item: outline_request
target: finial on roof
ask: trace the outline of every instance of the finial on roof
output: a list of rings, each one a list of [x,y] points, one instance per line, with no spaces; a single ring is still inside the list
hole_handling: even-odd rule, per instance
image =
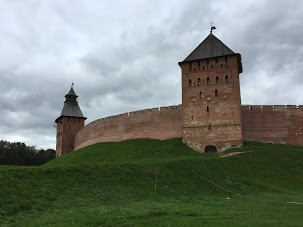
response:
[[[211,24],[211,28],[210,33],[212,33],[212,30],[216,29],[215,25],[214,27],[212,22]]]
[[[71,86],[73,89],[74,82],[72,80],[72,86]]]

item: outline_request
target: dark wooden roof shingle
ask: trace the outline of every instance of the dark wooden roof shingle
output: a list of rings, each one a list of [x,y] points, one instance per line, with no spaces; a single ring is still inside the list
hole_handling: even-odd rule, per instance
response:
[[[216,57],[234,54],[236,54],[215,36],[211,33],[200,43],[200,44],[183,62],[191,61],[201,59],[211,58]]]
[[[84,118],[84,117],[80,108],[78,104],[78,102],[65,101],[64,106],[61,113],[60,117],[62,116],[66,116],[77,117]]]
[[[83,115],[81,110],[78,104],[77,99],[78,96],[76,94],[73,88],[72,86],[68,94],[65,95],[66,99],[66,100],[64,103],[64,104],[60,117],[57,118],[55,122],[61,117],[65,116],[70,117],[75,117],[84,118],[86,119]]]

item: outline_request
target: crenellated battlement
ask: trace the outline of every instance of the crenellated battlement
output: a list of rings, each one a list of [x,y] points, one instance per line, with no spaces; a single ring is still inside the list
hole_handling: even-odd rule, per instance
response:
[[[250,111],[303,111],[303,105],[241,105],[241,110],[245,111],[249,110]]]
[[[241,117],[243,137],[244,140],[253,140],[266,142],[273,143],[280,143],[296,145],[303,146],[303,105],[241,105]]]
[[[132,117],[140,115],[149,114],[157,114],[170,111],[180,111],[180,108],[182,108],[182,104],[180,104],[178,105],[168,106],[152,108],[150,109],[146,109],[128,112],[116,115],[114,115],[102,118],[96,120],[91,122],[85,126],[85,128],[88,127],[93,124],[98,124],[101,120],[102,122],[106,121],[115,120],[125,119],[129,117]]]
[[[182,137],[182,105],[175,105],[173,106],[168,106],[139,110],[101,118],[90,123],[79,131],[76,136],[75,148],[77,149],[84,146],[99,142],[112,141],[118,141],[135,138],[144,138],[165,139],[178,137]]]

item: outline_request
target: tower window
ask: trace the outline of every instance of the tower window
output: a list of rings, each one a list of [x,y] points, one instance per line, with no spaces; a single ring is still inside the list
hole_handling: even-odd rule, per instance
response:
[[[209,60],[207,60],[207,69],[209,69]]]
[[[228,83],[228,76],[226,74],[225,78],[225,82]]]
[[[201,80],[202,79],[198,78],[198,83],[199,87],[201,84]]]
[[[228,66],[227,56],[226,58],[225,56],[225,66]]]
[[[198,70],[200,70],[200,61],[198,61]]]
[[[202,96],[202,92],[200,92],[200,98],[204,97]]]
[[[215,90],[215,97],[218,97],[218,90]]]
[[[213,65],[211,65],[211,66],[213,70]]]
[[[209,112],[209,106],[207,106],[207,112]]]
[[[192,71],[192,64],[193,63],[189,62],[189,71]]]
[[[221,69],[223,67],[222,63],[221,65]]]
[[[215,58],[216,66],[217,69],[218,67],[218,60],[219,59]]]
[[[203,65],[203,69],[204,71],[204,67]]]
[[[220,83],[219,82],[219,78],[220,77],[216,76],[216,84]]]
[[[189,86],[193,85],[192,84],[192,80],[190,78],[189,80]]]
[[[207,84],[210,84],[210,79],[211,78],[207,77]]]
[[[211,125],[209,123],[208,128],[208,130],[211,130]]]

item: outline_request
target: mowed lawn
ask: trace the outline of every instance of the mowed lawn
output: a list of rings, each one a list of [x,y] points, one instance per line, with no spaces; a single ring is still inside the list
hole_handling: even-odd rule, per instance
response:
[[[303,226],[303,148],[294,146],[266,144],[257,142],[245,142],[243,147],[229,150],[223,153],[242,152],[236,155],[225,157],[219,157],[223,154],[200,154],[183,145],[180,138],[161,141],[149,139],[137,139],[114,143],[110,142],[92,145],[62,156],[50,162],[38,167],[0,166],[0,226],[203,226]]]

